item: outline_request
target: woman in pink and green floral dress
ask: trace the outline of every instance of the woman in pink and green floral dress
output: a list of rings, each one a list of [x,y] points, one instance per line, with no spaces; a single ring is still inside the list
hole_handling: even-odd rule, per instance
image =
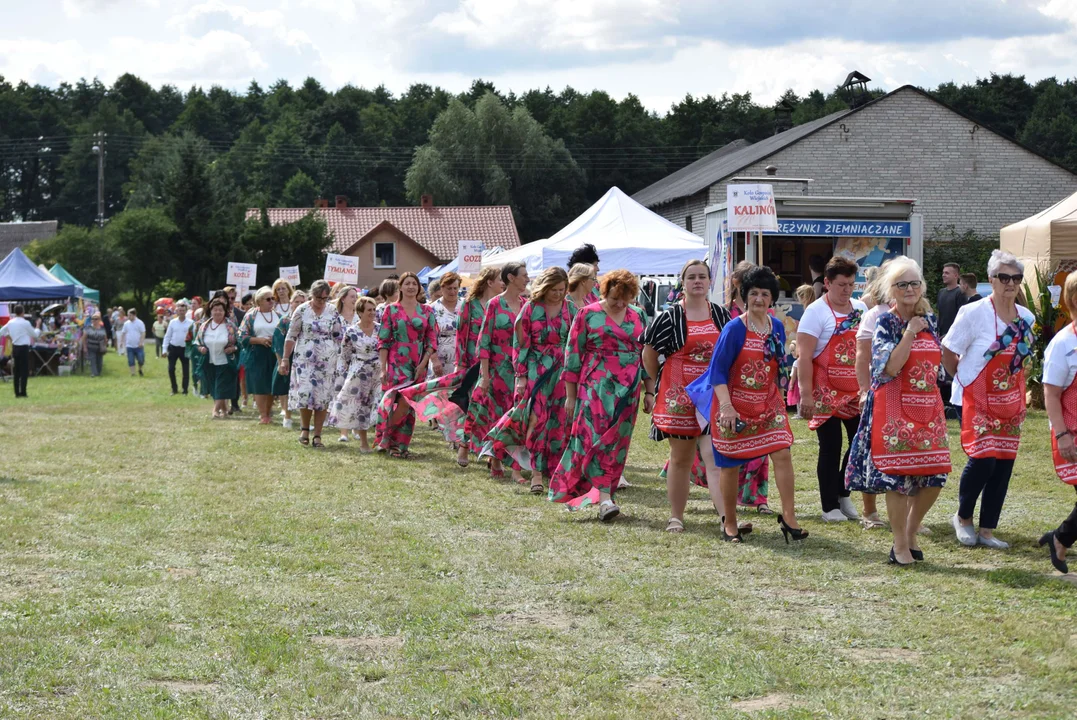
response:
[[[642,369],[640,337],[645,329],[641,314],[628,303],[639,294],[639,280],[627,270],[614,270],[601,279],[602,301],[579,309],[570,331],[562,380],[566,387],[566,417],[572,419],[566,450],[551,480],[549,495],[550,501],[565,503],[572,509],[595,504],[599,505],[599,519],[607,523],[619,515],[620,509],[613,501],[613,493],[624,470],[638,409],[641,377],[645,387],[644,412],[652,412],[654,404],[654,382]]]
[[[464,424],[468,399],[479,374],[478,342],[487,305],[491,299],[501,293],[504,288],[500,278],[500,268],[488,267],[482,270],[461,307],[456,335],[456,371],[404,389],[400,393],[422,421],[436,420],[447,441],[458,450],[457,462],[463,467],[468,466],[468,447],[464,440]]]
[[[415,273],[405,272],[399,282],[401,297],[399,302],[385,306],[379,334],[378,346],[384,396],[379,406],[376,442],[379,450],[388,451],[392,457],[407,458],[415,421],[415,415],[409,404],[400,398],[399,391],[426,377],[427,364],[433,361],[435,373],[440,374],[440,363],[436,356],[437,342],[437,328],[433,310],[424,304],[421,285]]]
[[[477,455],[481,452],[487,435],[494,425],[510,408],[513,402],[514,374],[512,355],[515,322],[521,308],[521,295],[529,280],[525,264],[511,261],[502,267],[500,276],[506,291],[491,300],[487,306],[479,339],[479,379],[472,391],[464,432],[465,440],[471,451]],[[504,474],[501,458],[494,455],[490,464],[491,478],[502,478]]]
[[[532,287],[530,300],[524,304],[516,321],[513,346],[515,377],[514,405],[497,423],[487,436],[483,452],[509,462],[515,481],[525,482],[520,471],[532,470],[530,491],[534,494],[543,494],[550,475],[563,453],[566,430],[566,419],[564,413],[565,387],[560,378],[564,363],[565,347],[576,307],[566,300],[567,274],[562,268],[555,267],[544,270]]]

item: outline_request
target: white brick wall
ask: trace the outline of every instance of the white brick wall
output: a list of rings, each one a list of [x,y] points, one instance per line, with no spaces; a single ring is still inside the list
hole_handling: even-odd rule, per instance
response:
[[[652,210],[666,219],[682,228],[686,228],[686,217],[692,216],[692,232],[700,237],[704,236],[705,216],[705,208],[709,204],[707,189],[695,194],[672,202]]]
[[[959,233],[971,228],[982,234],[997,235],[1002,227],[1026,218],[1077,191],[1076,176],[953,112],[908,88],[826,128],[756,164],[737,171],[736,175],[763,176],[767,165],[776,165],[780,176],[814,178],[804,194],[828,196],[867,196],[916,199],[916,210],[924,215],[925,235],[930,236],[934,228],[953,224]],[[695,233],[702,234],[703,220],[694,218],[700,195],[655,210],[683,227],[683,217],[691,207]],[[725,181],[710,187],[706,205],[726,201]]]

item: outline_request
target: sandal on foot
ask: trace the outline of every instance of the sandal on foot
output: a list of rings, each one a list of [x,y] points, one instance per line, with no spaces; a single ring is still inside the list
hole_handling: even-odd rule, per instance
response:
[[[666,532],[673,533],[680,533],[684,532],[684,522],[677,518],[670,518],[665,529]]]
[[[407,450],[398,450],[394,449],[389,451],[389,455],[391,458],[398,459],[407,460],[410,456],[410,452]]]
[[[763,515],[773,515],[774,511],[770,509],[766,503],[762,503],[756,507],[758,514]]]
[[[301,434],[299,439],[299,443],[304,446],[308,446],[310,444],[310,440],[309,436],[310,428],[301,428]]]
[[[501,480],[505,478],[505,474],[504,469],[495,470],[491,468],[490,472],[490,476],[492,479]]]
[[[545,490],[545,486],[540,482],[533,482],[530,486],[530,493],[533,495],[540,495],[544,494]]]
[[[620,513],[620,508],[611,500],[603,500],[599,506],[599,514],[598,516],[600,521],[606,523],[613,521]]]
[[[324,445],[322,442],[320,435],[316,435],[311,438],[311,447],[315,449],[323,449]]]

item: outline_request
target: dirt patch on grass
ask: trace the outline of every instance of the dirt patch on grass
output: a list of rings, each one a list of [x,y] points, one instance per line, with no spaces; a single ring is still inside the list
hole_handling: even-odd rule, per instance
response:
[[[379,654],[403,647],[404,643],[404,636],[312,636],[311,641],[318,645],[332,647],[343,650],[368,654]]]
[[[1063,581],[1073,585],[1077,585],[1077,573],[1071,573],[1073,572],[1063,575],[1058,575],[1052,576]]]
[[[176,579],[182,579],[198,576],[198,570],[189,568],[176,568],[170,567],[165,570],[169,578]]]
[[[920,652],[901,648],[867,648],[855,647],[839,649],[838,653],[846,658],[860,662],[916,662],[922,657]]]
[[[792,696],[778,693],[751,699],[733,702],[731,706],[732,709],[743,712],[754,712],[766,710],[790,710],[794,705],[794,700]]]
[[[521,610],[500,614],[495,617],[496,625],[503,627],[519,627],[523,626],[544,627],[556,630],[565,630],[578,627],[575,618],[556,611],[548,610]]]
[[[182,680],[154,680],[147,683],[150,687],[155,687],[173,692],[184,693],[213,692],[217,687],[217,683],[206,683]]]

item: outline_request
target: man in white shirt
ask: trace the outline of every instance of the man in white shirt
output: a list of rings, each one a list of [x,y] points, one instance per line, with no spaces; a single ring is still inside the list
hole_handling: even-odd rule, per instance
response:
[[[132,308],[127,312],[127,321],[124,325],[123,331],[128,363],[131,376],[135,376],[135,366],[137,361],[139,377],[143,375],[143,367],[145,359],[144,347],[146,328],[144,324],[137,316],[136,310]]]
[[[175,306],[176,315],[169,323],[162,340],[163,351],[167,353],[168,365],[168,371],[172,389],[172,395],[178,394],[178,390],[175,371],[176,361],[180,360],[182,367],[182,391],[184,395],[188,395],[190,361],[186,354],[186,342],[188,333],[193,325],[193,321],[187,317],[188,307],[184,301],[180,301]]]
[[[25,311],[23,305],[14,305],[13,310],[14,316],[0,330],[0,337],[9,336],[13,344],[14,384],[15,398],[27,398],[27,385],[29,374],[29,353],[32,342],[40,336],[40,331],[34,328],[32,324],[23,317]]]

